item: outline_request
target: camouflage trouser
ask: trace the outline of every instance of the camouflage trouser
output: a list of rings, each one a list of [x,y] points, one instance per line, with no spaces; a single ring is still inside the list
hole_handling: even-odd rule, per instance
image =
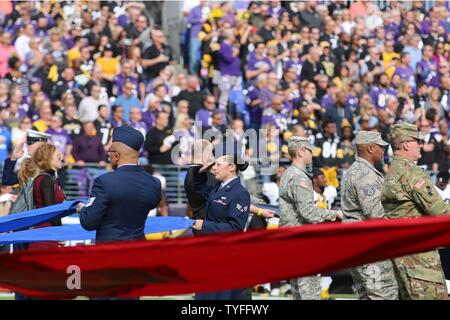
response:
[[[431,251],[429,252],[421,253],[393,259],[394,269],[399,287],[400,291],[400,298],[403,300],[448,300],[448,292],[440,260],[439,253],[436,251]]]
[[[290,283],[292,288],[293,300],[320,300],[321,288],[321,276],[309,276],[311,277],[306,277],[290,280]]]
[[[351,273],[356,289],[358,296],[360,300],[398,300],[399,295],[397,282],[395,277],[392,262],[389,260],[364,265],[351,269]]]

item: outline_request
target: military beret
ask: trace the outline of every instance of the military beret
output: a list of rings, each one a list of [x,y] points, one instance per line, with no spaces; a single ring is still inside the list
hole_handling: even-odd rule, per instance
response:
[[[409,123],[402,123],[400,124],[396,124],[392,125],[389,137],[391,142],[395,140],[399,142],[406,141],[410,139],[424,140],[424,139],[417,126]]]
[[[382,146],[386,146],[389,144],[383,140],[380,133],[379,132],[371,131],[358,131],[355,138],[355,142],[357,145],[364,144],[376,144]]]
[[[112,141],[115,142],[119,142],[123,143],[133,149],[137,151],[139,151],[144,141],[144,137],[142,133],[139,131],[131,127],[126,126],[122,126],[114,129],[112,137]]]
[[[291,136],[288,141],[288,147],[289,149],[293,149],[301,147],[308,149],[311,151],[313,150],[313,146],[310,143],[309,139],[305,137],[295,136]]]

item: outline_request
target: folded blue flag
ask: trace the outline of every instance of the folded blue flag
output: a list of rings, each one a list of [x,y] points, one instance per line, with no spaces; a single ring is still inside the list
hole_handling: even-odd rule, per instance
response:
[[[5,234],[0,234],[0,245],[35,242],[46,241],[82,241],[95,239],[95,231],[87,231],[78,224],[70,225],[52,227],[48,227],[28,230]],[[193,220],[177,217],[150,217],[146,219],[145,234],[184,229],[190,228],[194,222]]]

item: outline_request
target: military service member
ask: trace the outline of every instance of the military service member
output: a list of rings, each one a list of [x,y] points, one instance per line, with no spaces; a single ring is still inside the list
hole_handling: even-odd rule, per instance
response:
[[[382,140],[380,133],[372,131],[358,131],[355,139],[357,152],[357,156],[354,162],[343,177],[341,183],[341,204],[344,216],[343,221],[345,222],[364,221],[370,219],[384,218],[384,211],[381,201],[381,191],[383,184],[383,176],[374,166],[383,160],[385,147],[389,144]],[[391,260],[388,260],[364,265],[352,269],[351,274],[360,300],[394,300],[398,299],[398,287]]]
[[[280,219],[280,226],[294,226],[317,223],[328,221],[334,221],[338,219],[342,219],[342,212],[315,207],[312,182],[310,175],[306,172],[306,167],[312,163],[312,147],[307,138],[292,136],[288,142],[288,152],[292,159],[292,164],[282,176],[280,184],[280,212],[282,212]],[[319,300],[320,296],[321,288],[320,284],[321,278],[316,276],[301,278],[297,280],[291,280],[292,290],[294,299],[313,300]]]
[[[417,126],[403,122],[403,124],[393,125],[390,134],[390,141],[394,154],[393,160],[383,185],[381,201],[387,217],[392,219],[401,218],[419,217],[427,215],[437,215],[450,213],[450,206],[444,202],[435,189],[429,176],[414,163],[421,157],[421,139]],[[400,299],[448,299],[448,294],[439,254],[437,250],[434,250],[393,259],[394,269],[400,291]]]

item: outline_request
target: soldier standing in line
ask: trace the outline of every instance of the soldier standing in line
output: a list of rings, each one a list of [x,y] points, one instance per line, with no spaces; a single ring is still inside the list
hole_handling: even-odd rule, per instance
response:
[[[280,226],[294,226],[331,221],[341,220],[343,216],[342,212],[319,208],[318,209],[314,203],[313,189],[311,176],[307,173],[306,168],[312,161],[312,147],[307,138],[292,136],[288,142],[288,151],[292,159],[292,164],[282,176],[280,186],[280,211],[282,214],[280,218]],[[321,291],[321,277],[317,276],[309,276],[290,281],[294,299],[311,300],[319,300]]]
[[[382,140],[380,133],[372,131],[358,131],[355,138],[357,153],[355,161],[344,175],[341,182],[341,204],[344,215],[343,222],[350,222],[363,221],[371,219],[379,219],[384,218],[385,213],[381,202],[381,190],[383,186],[383,176],[374,166],[383,160],[385,149],[389,144]],[[356,287],[357,293],[360,300],[398,300],[398,287],[391,260],[385,260],[356,267],[351,269],[351,274]]]
[[[386,217],[391,219],[421,217],[421,216],[450,214],[450,205],[446,204],[435,189],[429,175],[414,163],[421,157],[421,148],[422,140],[417,126],[407,123],[392,126],[390,134],[390,141],[394,154],[393,160],[383,185],[381,201],[386,213]],[[438,250],[433,250],[393,259],[394,269],[400,291],[400,298],[404,300],[412,300],[423,299],[428,300],[435,299],[448,300],[448,294],[444,275]]]

